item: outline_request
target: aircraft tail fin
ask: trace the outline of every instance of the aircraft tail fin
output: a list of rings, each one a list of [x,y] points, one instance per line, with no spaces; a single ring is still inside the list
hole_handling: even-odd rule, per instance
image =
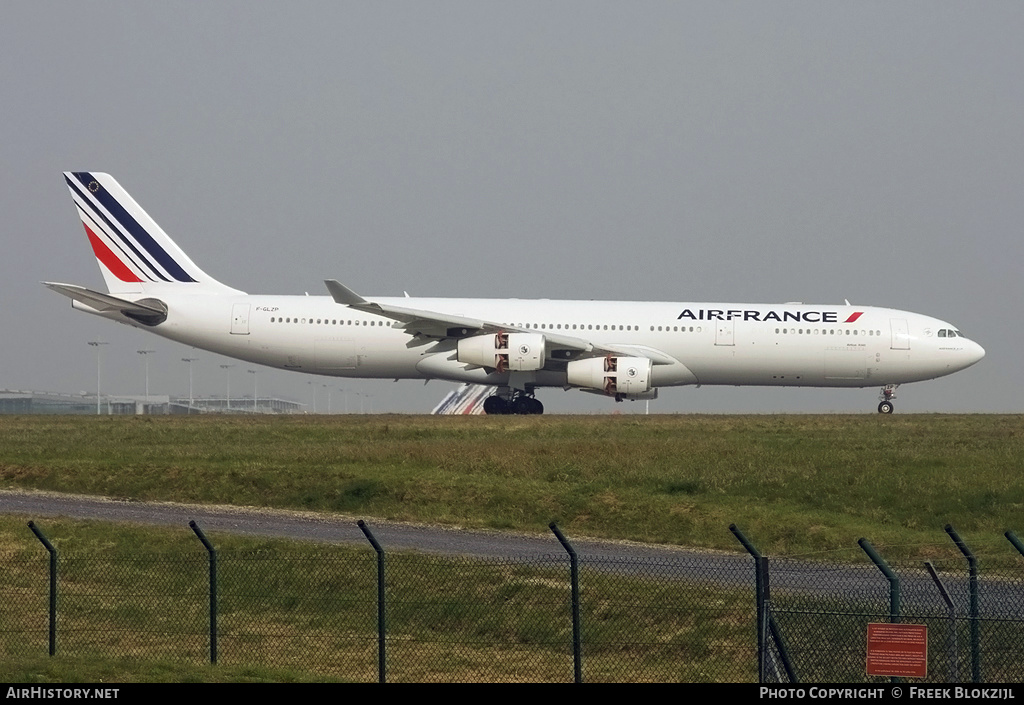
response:
[[[112,294],[144,293],[170,285],[180,285],[213,292],[240,293],[203,272],[174,242],[110,174],[91,172],[64,172],[64,176],[104,278],[108,291]]]

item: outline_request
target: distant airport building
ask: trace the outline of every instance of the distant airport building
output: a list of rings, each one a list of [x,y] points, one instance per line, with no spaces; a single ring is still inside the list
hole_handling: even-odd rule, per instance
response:
[[[150,415],[226,413],[235,414],[294,414],[303,412],[302,404],[288,400],[270,397],[245,398],[205,397],[194,398],[190,407],[189,399],[164,395],[137,396],[123,395],[103,395],[99,401],[99,413],[103,415]],[[0,414],[97,414],[97,399],[95,394],[69,394],[15,390],[0,390]]]

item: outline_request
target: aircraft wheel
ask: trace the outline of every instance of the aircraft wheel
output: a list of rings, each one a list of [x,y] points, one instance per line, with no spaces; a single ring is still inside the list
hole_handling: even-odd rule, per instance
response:
[[[511,413],[510,404],[500,397],[495,395],[486,398],[483,405],[484,412],[488,415],[505,415]]]
[[[532,399],[534,408],[535,409],[531,412],[539,415],[544,413],[544,408],[542,403],[538,400],[534,398]]]
[[[878,407],[878,412],[884,414],[892,414],[894,410],[894,406],[892,402],[886,401],[881,401]]]
[[[529,397],[523,396],[518,396],[512,403],[512,412],[516,414],[525,415],[537,413],[534,409],[535,407],[535,400]]]

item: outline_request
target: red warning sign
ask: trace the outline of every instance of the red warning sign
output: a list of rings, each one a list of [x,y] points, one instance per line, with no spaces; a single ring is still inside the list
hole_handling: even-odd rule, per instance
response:
[[[924,678],[927,674],[927,625],[908,624],[871,623],[867,625],[867,646],[866,673],[870,676],[894,676]]]

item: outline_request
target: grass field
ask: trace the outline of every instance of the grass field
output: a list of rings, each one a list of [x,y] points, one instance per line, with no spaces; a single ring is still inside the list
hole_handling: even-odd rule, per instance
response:
[[[93,494],[124,498],[247,505],[347,513],[356,516],[541,533],[555,519],[569,536],[605,537],[730,550],[739,549],[727,526],[736,522],[766,555],[803,555],[850,549],[863,536],[892,557],[930,557],[950,547],[942,526],[951,522],[977,551],[1005,551],[1004,529],[1024,530],[1024,418],[1007,415],[705,416],[581,417],[300,416],[292,417],[94,417],[0,416],[0,486]]]
[[[941,527],[952,522],[978,554],[1020,565],[1002,532],[1023,529],[1022,417],[1014,416],[860,416],[444,417],[24,417],[0,416],[0,487],[53,490],[125,498],[292,508],[358,516],[543,533],[554,519],[570,537],[606,537],[739,551],[727,526],[735,521],[766,555],[865,561],[855,542],[865,536],[889,559],[960,559]],[[218,535],[226,573],[223,600],[228,633],[220,665],[204,666],[202,625],[191,627],[185,646],[137,630],[172,618],[168,604],[193,623],[200,619],[203,555],[189,531],[46,519],[46,531],[69,559],[64,580],[61,654],[46,658],[42,550],[20,518],[0,518],[0,545],[9,589],[31,591],[32,598],[7,601],[6,624],[25,619],[34,643],[15,637],[4,643],[1,676],[14,682],[124,682],[373,680],[372,624],[343,600],[323,604],[318,596],[369,592],[367,570],[302,575],[296,562],[283,571],[273,563],[238,559],[246,551],[294,552],[287,543]],[[395,680],[566,680],[566,622],[552,619],[546,605],[564,605],[565,578],[542,567],[490,566],[437,557],[396,556],[390,590],[405,582],[414,602],[394,605]],[[598,629],[586,663],[590,680],[748,681],[753,678],[751,589],[722,590],[661,581],[614,582],[590,575],[584,621]],[[360,642],[354,651],[340,641],[325,653],[361,658],[357,671],[309,661],[301,639],[310,630]],[[316,549],[331,560],[372,562],[366,546]],[[624,644],[618,634],[635,634],[640,623],[653,629],[648,646]],[[247,589],[252,585],[278,586],[285,597],[276,604]],[[130,558],[190,554],[188,561]],[[688,605],[674,614],[657,611],[667,604]],[[422,577],[435,568],[444,579],[426,582]],[[158,598],[163,583],[174,597],[167,603]],[[512,669],[495,676],[497,662]],[[462,630],[466,642],[448,641]]]
[[[47,657],[47,554],[19,518],[0,516],[0,680],[21,683],[60,682],[294,682],[324,680],[371,682],[377,680],[376,557],[370,547],[328,546],[218,534],[219,657],[217,667],[209,666],[207,555],[187,529],[135,527],[93,521],[45,520],[45,532],[60,547],[57,656]],[[532,560],[470,559],[393,552],[387,560],[388,681],[395,682],[571,682],[573,674],[569,577],[566,562],[543,557]],[[751,588],[737,586],[709,591],[705,582],[653,576],[629,569],[592,570],[584,566],[582,578],[586,676],[588,681],[751,681],[756,675]]]

